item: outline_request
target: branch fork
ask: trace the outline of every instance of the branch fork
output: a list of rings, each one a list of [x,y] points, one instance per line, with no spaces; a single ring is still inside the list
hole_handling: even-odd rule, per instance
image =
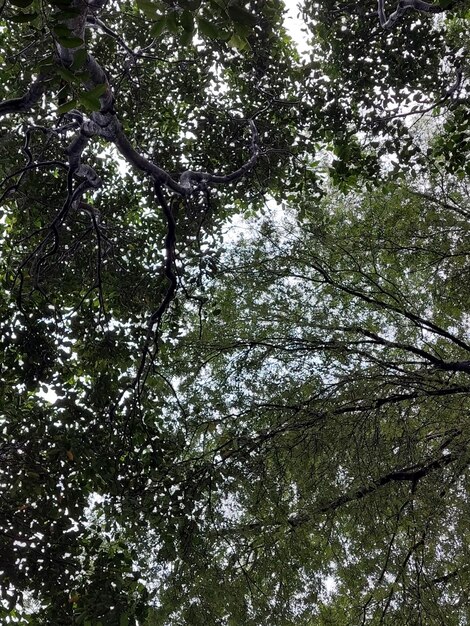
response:
[[[395,10],[387,19],[385,9],[385,0],[378,0],[378,13],[380,25],[387,30],[391,30],[409,9],[412,9],[421,12],[436,14],[446,11],[445,9],[439,6],[420,0],[399,0]]]

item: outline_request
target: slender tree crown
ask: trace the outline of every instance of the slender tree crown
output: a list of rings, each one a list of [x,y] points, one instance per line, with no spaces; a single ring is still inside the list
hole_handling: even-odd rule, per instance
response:
[[[309,50],[301,54],[287,27],[287,0],[220,0],[4,0],[0,4],[0,345],[0,620],[2,624],[109,626],[239,626],[464,625],[470,621],[469,485],[470,399],[470,228],[469,4],[467,0],[348,2],[303,0],[297,8]]]

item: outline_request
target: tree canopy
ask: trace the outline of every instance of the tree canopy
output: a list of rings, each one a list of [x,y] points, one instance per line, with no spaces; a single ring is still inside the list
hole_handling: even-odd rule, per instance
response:
[[[0,619],[6,624],[109,626],[200,626],[461,625],[470,620],[469,481],[470,304],[469,273],[469,3],[461,0],[344,3],[333,0],[298,4],[309,51],[301,54],[286,25],[286,5],[280,0],[4,0],[0,8],[0,237],[0,313],[2,358],[0,376]]]

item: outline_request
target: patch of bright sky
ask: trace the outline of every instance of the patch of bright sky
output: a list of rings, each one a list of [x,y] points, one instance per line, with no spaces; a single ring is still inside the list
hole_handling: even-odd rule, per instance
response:
[[[294,0],[285,0],[286,13],[284,23],[285,27],[295,44],[300,55],[306,54],[309,49],[309,46],[305,24],[300,14],[299,4]]]

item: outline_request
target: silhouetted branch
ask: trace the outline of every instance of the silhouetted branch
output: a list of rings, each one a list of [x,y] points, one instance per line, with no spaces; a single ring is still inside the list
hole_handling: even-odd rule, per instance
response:
[[[385,11],[385,0],[378,0],[378,13],[380,25],[385,29],[392,29],[395,25],[403,16],[407,10],[412,9],[420,12],[433,13],[440,13],[444,11],[442,7],[425,2],[421,0],[399,0],[399,1],[395,10],[387,19]]]
[[[0,103],[0,117],[7,114],[24,113],[33,107],[40,99],[44,91],[44,84],[47,77],[41,74],[33,83],[27,92],[22,97],[6,100]]]

